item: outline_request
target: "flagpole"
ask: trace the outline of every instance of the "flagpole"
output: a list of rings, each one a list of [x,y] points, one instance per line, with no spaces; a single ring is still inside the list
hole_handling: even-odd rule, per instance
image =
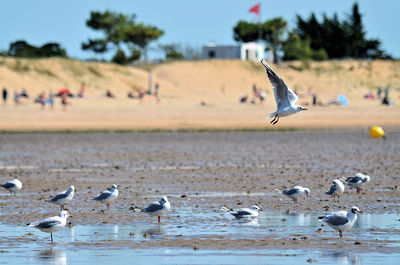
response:
[[[259,1],[260,9],[259,7],[258,22],[258,37],[259,43],[262,39],[262,33],[261,18],[261,4]]]

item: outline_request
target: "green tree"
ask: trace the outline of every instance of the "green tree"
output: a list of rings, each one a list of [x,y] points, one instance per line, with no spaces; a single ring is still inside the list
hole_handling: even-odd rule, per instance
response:
[[[250,42],[258,40],[259,34],[259,25],[255,23],[252,23],[244,21],[239,21],[235,27],[233,29],[234,34],[233,36],[234,40],[238,41],[239,42]]]
[[[343,58],[347,57],[358,58],[391,58],[381,48],[381,42],[377,39],[366,39],[366,32],[362,23],[362,16],[359,11],[358,5],[356,2],[352,8],[352,12],[345,20],[341,21],[339,20],[337,15],[335,13],[331,19],[325,15],[323,17],[323,21],[319,22],[313,12],[308,19],[304,19],[297,15],[296,20],[297,27],[295,30],[302,40],[310,39],[310,46],[314,51],[325,50],[329,58]]]
[[[96,11],[92,11],[89,18],[86,22],[87,26],[94,30],[102,32],[103,36],[102,38],[92,39],[88,39],[88,41],[82,44],[82,50],[91,50],[97,53],[104,53],[115,48],[116,52],[113,58],[113,61],[121,63],[123,62],[127,63],[139,59],[142,54],[144,54],[147,60],[147,48],[150,43],[160,37],[163,33],[163,31],[154,26],[144,24],[135,22],[136,16],[131,14],[130,16],[110,11],[105,11],[104,13]],[[125,55],[127,50],[130,54],[129,56]]]
[[[294,32],[290,32],[286,41],[284,42],[283,47],[284,56],[283,59],[286,60],[303,60],[310,59],[312,55],[312,51],[310,47],[310,40],[302,40],[298,34]]]
[[[167,44],[163,45],[159,45],[159,48],[164,52],[166,59],[170,59],[174,60],[179,59],[184,59],[184,56],[182,52],[181,51],[181,47],[177,44]]]
[[[47,43],[40,47],[36,47],[30,44],[23,40],[19,40],[10,44],[9,49],[7,54],[10,56],[15,57],[37,58],[54,57],[67,57],[66,51],[57,43],[53,42]]]
[[[262,28],[263,30],[263,37],[272,51],[274,59],[274,63],[278,63],[279,62],[278,51],[280,51],[284,42],[283,38],[287,30],[287,23],[282,17],[279,17],[268,20],[264,23]]]

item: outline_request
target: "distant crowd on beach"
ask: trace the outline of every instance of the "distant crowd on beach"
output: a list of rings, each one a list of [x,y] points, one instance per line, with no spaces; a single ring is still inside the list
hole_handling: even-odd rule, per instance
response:
[[[318,98],[317,94],[312,89],[308,89],[306,93],[303,94],[296,89],[293,91],[301,100],[300,104],[306,106],[312,105],[313,106],[318,106],[341,105],[347,105],[348,100],[345,96],[340,94],[336,97],[324,103],[320,100]],[[261,89],[254,83],[251,90],[251,97],[247,93],[239,98],[239,103],[244,104],[248,103],[251,104],[262,104],[265,100],[267,95],[266,91]],[[375,100],[379,101],[383,105],[394,105],[393,100],[389,97],[390,87],[389,85],[384,88],[380,86],[376,90],[376,94],[370,91],[362,97],[367,100]],[[309,100],[306,99],[309,98]]]
[[[77,92],[78,93],[73,93],[69,88],[65,87],[60,89],[55,93],[52,91],[47,92],[49,93],[42,92],[33,98],[33,103],[39,104],[43,110],[48,105],[50,109],[54,108],[56,98],[60,98],[59,102],[65,111],[70,104],[73,98],[86,98],[86,84],[81,82],[81,85]],[[127,98],[132,99],[137,99],[141,102],[148,96],[154,98],[156,103],[160,103],[161,100],[159,94],[160,85],[157,82],[154,87],[154,92],[150,89],[146,91],[142,87],[132,92],[128,92]],[[30,95],[28,93],[27,89],[23,88],[20,91],[16,90],[13,91],[13,100],[16,107],[23,105],[31,99]],[[8,101],[11,96],[9,91],[7,87],[3,87],[1,92],[2,96],[3,106],[6,106]],[[116,94],[108,88],[101,96],[103,98],[110,98],[112,99],[117,98]]]

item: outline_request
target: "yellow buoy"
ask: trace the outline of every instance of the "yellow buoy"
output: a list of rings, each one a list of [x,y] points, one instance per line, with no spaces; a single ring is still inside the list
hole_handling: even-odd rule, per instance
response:
[[[370,136],[373,138],[377,138],[375,139],[383,137],[385,140],[386,136],[385,138],[385,133],[383,129],[381,127],[377,126],[374,126],[370,128]]]

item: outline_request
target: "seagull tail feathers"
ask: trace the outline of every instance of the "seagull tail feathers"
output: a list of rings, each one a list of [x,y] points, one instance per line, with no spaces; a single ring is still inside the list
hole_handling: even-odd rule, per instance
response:
[[[222,205],[221,208],[221,210],[228,212],[232,210],[231,209],[226,207],[227,206]]]

